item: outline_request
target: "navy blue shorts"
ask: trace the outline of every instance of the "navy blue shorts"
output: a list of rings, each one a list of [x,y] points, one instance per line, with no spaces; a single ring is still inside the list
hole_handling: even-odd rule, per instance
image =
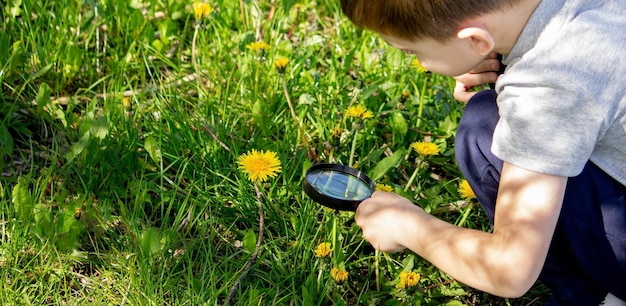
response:
[[[563,205],[557,226],[546,261],[539,279],[552,290],[553,299],[550,305],[598,305],[609,292],[626,302],[626,187],[613,179],[589,161],[580,175],[568,179]],[[495,208],[495,203],[503,162],[490,152],[493,132],[499,118],[495,91],[483,91],[474,96],[467,105],[457,131],[455,149],[458,166],[474,191],[489,218],[493,221]]]

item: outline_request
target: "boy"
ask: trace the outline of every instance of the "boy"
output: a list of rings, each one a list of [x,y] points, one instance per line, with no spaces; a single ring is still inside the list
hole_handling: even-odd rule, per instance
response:
[[[457,77],[455,97],[469,101],[458,129],[456,140],[457,162],[493,223],[493,233],[456,227],[433,217],[406,199],[391,193],[377,192],[359,206],[355,218],[366,240],[381,251],[412,250],[458,280],[477,289],[505,297],[519,297],[529,290],[539,277],[553,292],[552,305],[624,305],[626,294],[626,89],[622,82],[626,77],[626,1],[603,0],[341,0],[344,14],[356,25],[376,32],[392,46],[416,55],[423,66],[433,72]],[[466,88],[495,78],[494,55],[504,55],[505,72],[497,79],[496,91],[484,91],[473,96]]]

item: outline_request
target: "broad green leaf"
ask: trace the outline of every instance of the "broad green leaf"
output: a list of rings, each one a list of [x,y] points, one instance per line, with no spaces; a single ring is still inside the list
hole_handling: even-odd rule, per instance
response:
[[[404,117],[401,112],[397,111],[391,114],[391,125],[394,135],[399,135],[397,136],[403,137],[407,134],[408,130],[408,126],[407,121]]]
[[[301,287],[302,289],[301,297],[302,299],[303,305],[314,305],[314,299],[313,299],[311,294],[305,285]]]
[[[33,212],[34,202],[31,195],[29,190],[27,184],[20,180],[18,182],[14,187],[12,191],[12,203],[13,201],[15,211],[19,220],[24,221],[29,221],[31,216]]]
[[[40,113],[44,112],[44,109],[48,104],[50,100],[50,95],[51,89],[47,83],[42,83],[39,88],[37,96],[36,95],[37,108]]]
[[[370,171],[369,176],[373,181],[376,181],[383,177],[389,170],[396,167],[403,159],[405,154],[405,150],[401,149],[393,153],[393,155],[388,157],[383,158],[374,168]]]
[[[74,143],[71,147],[70,152],[67,153],[66,158],[68,163],[72,161],[84,150],[87,145],[89,141],[90,135],[89,131],[87,131],[79,140],[78,142]]]
[[[147,228],[141,236],[141,245],[143,253],[149,256],[153,256],[159,252],[161,248],[160,241],[160,235],[156,228]]]
[[[93,124],[94,119],[94,115],[95,116],[93,112],[88,112],[83,116],[82,120],[79,125],[78,131],[78,135],[82,136],[86,133],[90,131]]]
[[[439,289],[439,294],[441,294],[443,296],[462,296],[466,294],[467,294],[464,289],[460,288],[450,288],[442,287],[440,288]]]
[[[456,130],[458,126],[458,123],[451,119],[448,115],[444,120],[440,122],[438,129],[438,131],[442,134],[446,135],[446,137],[449,137],[454,136]]]
[[[40,77],[46,73],[53,67],[53,63],[50,63],[31,75],[30,78],[31,81],[36,79]]]
[[[259,126],[263,126],[263,105],[260,100],[258,100],[253,104],[252,111],[252,116],[253,118]]]
[[[102,140],[103,139],[108,135],[108,122],[105,116],[101,117],[98,117],[93,123],[90,130],[90,133],[95,137]]]
[[[245,235],[243,239],[243,248],[249,252],[251,253],[255,251],[257,239],[255,232],[252,230],[248,230]]]
[[[147,136],[145,140],[144,147],[149,154],[152,160],[156,163],[160,163],[162,158],[161,151],[159,145],[155,139],[151,136]]]
[[[295,216],[297,215],[291,215],[290,218],[290,222],[294,230],[294,232],[298,232],[300,228],[300,220]],[[0,183],[0,191],[2,186],[0,181]],[[1,197],[1,193],[0,192],[0,197]]]
[[[451,300],[442,305],[443,306],[462,306],[466,304],[464,304],[460,301],[456,300]]]
[[[31,228],[32,232],[42,240],[45,240],[53,238],[55,231],[55,223],[52,216],[50,209],[46,207],[41,203],[37,203],[33,208],[35,225]]]
[[[53,112],[53,117],[58,120],[60,120],[63,125],[63,126],[67,128],[67,121],[65,115],[65,114],[61,108],[58,107],[57,106]]]
[[[157,39],[152,42],[152,47],[154,47],[157,51],[161,52],[164,46],[163,42]]]
[[[415,258],[412,254],[409,254],[402,262],[403,270],[405,271],[409,271],[413,270]]]
[[[82,231],[82,223],[78,220],[75,219],[73,215],[68,214],[64,214],[58,217],[60,218],[56,221],[57,223],[57,230],[55,234],[55,243],[57,247],[61,250],[70,250],[75,248],[78,242],[78,239]]]
[[[375,94],[379,89],[379,88],[378,84],[372,84],[364,89],[361,93],[361,95],[360,93],[361,99],[366,99]]]

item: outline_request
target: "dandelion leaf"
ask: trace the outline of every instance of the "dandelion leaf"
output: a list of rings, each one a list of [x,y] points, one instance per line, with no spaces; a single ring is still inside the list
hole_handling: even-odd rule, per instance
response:
[[[22,221],[29,221],[31,215],[33,211],[34,202],[27,186],[23,181],[19,181],[14,187],[12,191],[12,203],[13,201],[15,211],[19,220]]]
[[[256,235],[253,230],[248,230],[245,235],[243,239],[243,248],[249,252],[251,253],[255,251],[254,250],[256,246],[256,242],[257,240]]]
[[[95,119],[91,127],[90,131],[93,136],[97,138],[102,140],[103,139],[107,136],[108,132],[108,123],[106,117],[101,116],[96,119]]]
[[[398,136],[401,140],[407,134],[408,130],[408,124],[406,119],[402,114],[402,113],[398,111],[391,113],[391,125],[394,136]]]
[[[450,116],[448,116],[441,122],[440,123],[438,129],[439,133],[445,135],[446,137],[450,137],[455,135],[455,132],[458,126],[458,123],[453,120]]]
[[[42,83],[39,88],[36,98],[38,112],[42,113],[44,112],[44,108],[49,104],[50,98],[51,89],[47,83]]]
[[[394,152],[392,156],[385,157],[373,168],[369,174],[369,176],[372,180],[377,181],[385,175],[390,169],[394,168],[401,162],[405,155],[405,150],[399,150]]]
[[[144,147],[150,156],[152,160],[156,163],[160,163],[162,157],[160,148],[156,140],[151,136],[149,136],[145,138]]]
[[[156,228],[147,228],[141,236],[141,246],[143,253],[150,257],[157,254],[160,250],[161,247],[160,242],[160,235]]]
[[[68,163],[72,161],[84,150],[88,143],[89,142],[90,134],[89,132],[85,132],[78,142],[74,143],[71,147],[70,152],[67,153],[66,158]]]

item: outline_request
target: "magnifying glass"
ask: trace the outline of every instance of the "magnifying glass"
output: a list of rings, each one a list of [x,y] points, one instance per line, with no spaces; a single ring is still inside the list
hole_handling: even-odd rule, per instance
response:
[[[364,200],[370,197],[375,190],[375,184],[365,173],[350,167],[344,165],[334,164],[317,164],[307,170],[303,184],[303,188],[306,194],[316,202],[329,208],[346,211],[355,211],[359,204]]]

